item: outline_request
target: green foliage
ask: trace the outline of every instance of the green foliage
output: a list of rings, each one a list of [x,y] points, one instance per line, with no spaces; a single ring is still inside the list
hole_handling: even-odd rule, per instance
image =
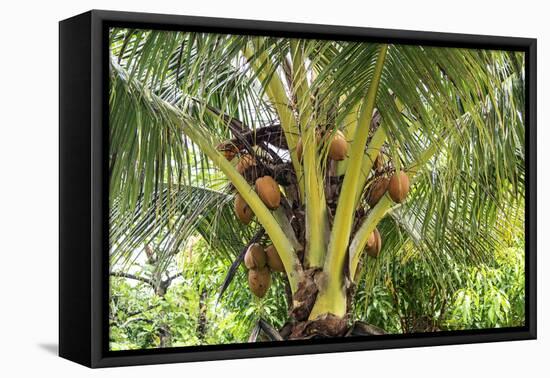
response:
[[[169,270],[181,270],[181,275],[174,279],[163,296],[157,295],[149,283],[118,277],[111,277],[110,320],[110,346],[112,350],[138,349],[159,347],[235,343],[246,342],[253,327],[260,317],[278,328],[285,322],[287,305],[284,290],[284,283],[280,274],[274,277],[273,284],[266,298],[259,300],[249,293],[247,281],[247,274],[245,268],[240,268],[230,287],[222,299],[217,296],[230,263],[229,260],[219,258],[213,254],[205,241],[199,237],[187,248],[177,255]],[[137,277],[148,277],[148,271],[152,270],[150,264],[136,263],[133,271]]]
[[[445,318],[445,329],[463,329],[523,326],[525,321],[525,278],[523,246],[519,246],[497,251],[495,261],[491,266],[484,265],[474,268],[462,275],[464,279],[464,288],[457,290],[452,297],[452,301]]]
[[[487,263],[473,266],[456,264],[449,273],[456,278],[456,289],[435,287],[433,278],[425,267],[418,255],[413,255],[402,260],[394,259],[386,265],[383,272],[372,289],[368,289],[366,280],[362,281],[356,296],[354,316],[380,327],[391,333],[404,333],[449,330],[457,330],[523,326],[525,319],[525,298],[524,251],[523,240],[518,240],[514,246],[495,251],[493,260]]]
[[[287,319],[287,306],[282,275],[274,274],[273,284],[266,298],[259,300],[248,291],[246,270],[241,267],[223,298],[218,299],[219,289],[229,266],[228,261],[214,257],[204,240],[197,238],[191,247],[181,252],[177,264],[182,270],[182,276],[174,280],[164,296],[157,295],[149,284],[118,277],[111,278],[110,345],[113,350],[137,349],[172,346],[209,345],[246,342],[254,326],[260,317],[279,329]],[[515,245],[495,252],[492,263],[475,266],[455,265],[453,273],[458,278],[456,290],[438,289],[433,285],[433,279],[418,257],[413,255],[403,260],[392,260],[367,297],[365,280],[361,281],[356,295],[353,317],[380,327],[390,333],[402,333],[520,326],[524,324],[524,257],[522,240],[517,240]],[[201,305],[205,312],[206,326],[200,331]],[[145,267],[137,276],[147,276]],[[206,299],[201,303],[201,293]]]

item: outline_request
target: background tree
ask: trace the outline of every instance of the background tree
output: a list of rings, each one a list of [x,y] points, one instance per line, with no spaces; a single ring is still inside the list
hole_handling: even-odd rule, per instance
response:
[[[276,332],[263,323],[263,330],[276,338],[296,338],[378,332],[356,322],[354,307],[358,284],[364,278],[372,283],[381,275],[380,261],[407,251],[415,255],[421,269],[439,292],[456,286],[457,265],[480,265],[492,259],[495,251],[510,246],[510,233],[523,234],[524,162],[524,55],[512,52],[336,41],[286,39],[175,32],[112,29],[111,33],[110,88],[110,140],[111,266],[125,271],[138,257],[143,244],[154,240],[158,248],[159,269],[168,266],[192,235],[200,234],[213,254],[234,261],[221,292],[230,286],[248,247],[254,243],[273,245],[285,269],[281,277],[255,266],[250,272],[262,272],[266,286],[273,275],[288,288],[280,306],[288,306],[288,322]],[[252,222],[231,212],[236,196],[251,217]],[[276,185],[267,194],[258,179],[275,179]],[[367,258],[365,249],[378,258]]]

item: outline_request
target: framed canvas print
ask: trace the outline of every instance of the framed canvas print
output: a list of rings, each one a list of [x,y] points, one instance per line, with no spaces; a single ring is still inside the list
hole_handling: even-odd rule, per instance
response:
[[[60,356],[91,367],[144,364],[526,339],[536,338],[536,163],[536,43],[534,39],[482,36],[101,11],[92,11],[60,22]]]

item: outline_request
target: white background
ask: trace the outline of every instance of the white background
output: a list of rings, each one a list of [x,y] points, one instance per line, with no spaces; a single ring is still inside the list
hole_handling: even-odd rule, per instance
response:
[[[544,1],[477,1],[464,0],[451,2],[410,0],[362,1],[332,0],[328,2],[291,0],[262,1],[228,0],[171,1],[117,0],[76,1],[66,2],[7,0],[0,5],[0,200],[0,375],[4,377],[33,376],[95,376],[118,377],[231,376],[280,377],[282,373],[294,376],[360,376],[453,377],[476,376],[493,377],[548,376],[550,372],[550,332],[546,321],[549,315],[549,268],[546,214],[550,211],[547,195],[550,182],[546,166],[550,161],[548,151],[549,131],[546,127],[548,98],[550,22]],[[93,370],[84,368],[56,356],[57,333],[58,163],[58,21],[83,12],[90,8],[333,24],[419,30],[538,37],[538,146],[539,236],[538,298],[539,308],[539,341],[532,341],[331,354]]]

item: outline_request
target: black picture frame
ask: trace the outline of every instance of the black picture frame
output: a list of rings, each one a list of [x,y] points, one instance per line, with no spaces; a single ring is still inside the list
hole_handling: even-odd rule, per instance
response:
[[[536,339],[536,49],[536,39],[320,25],[152,14],[94,10],[59,22],[59,187],[59,356],[90,367],[101,367],[288,355],[472,343]],[[440,46],[514,50],[526,52],[526,219],[525,225],[526,323],[525,327],[381,336],[248,344],[237,344],[129,351],[108,351],[108,219],[107,157],[108,139],[108,29],[112,26],[137,27],[141,28],[325,39],[356,40]]]

